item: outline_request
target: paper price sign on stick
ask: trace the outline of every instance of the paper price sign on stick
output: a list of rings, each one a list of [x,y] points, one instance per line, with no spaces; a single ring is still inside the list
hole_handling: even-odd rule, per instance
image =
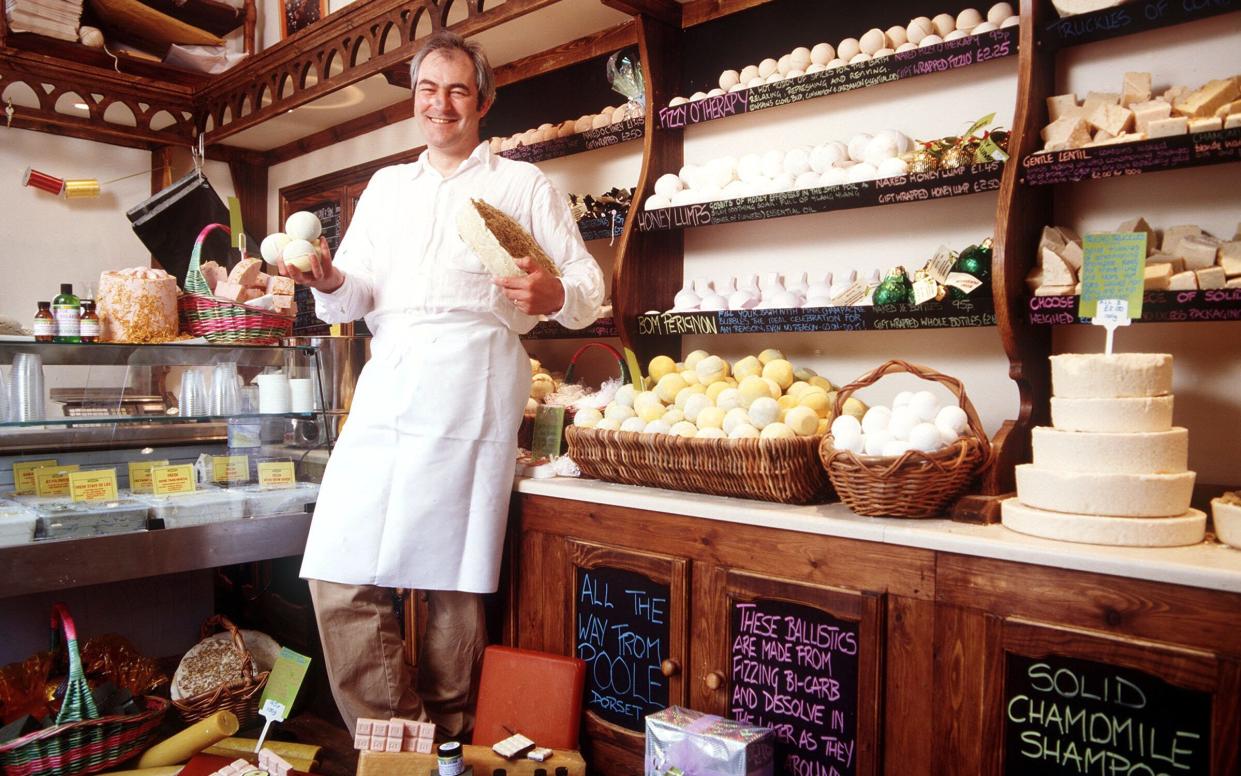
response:
[[[1094,324],[1104,326],[1107,332],[1106,353],[1111,354],[1115,329],[1119,326],[1129,325],[1132,319],[1141,317],[1143,297],[1147,234],[1143,232],[1088,234],[1083,239],[1082,291],[1078,313],[1080,317],[1091,318]]]
[[[260,750],[272,722],[280,722],[286,719],[303,681],[311,659],[284,647],[280,652],[270,674],[259,703],[259,712],[265,719],[264,727],[254,751]]]

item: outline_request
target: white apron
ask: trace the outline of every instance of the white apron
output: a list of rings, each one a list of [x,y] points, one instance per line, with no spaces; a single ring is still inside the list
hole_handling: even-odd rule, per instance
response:
[[[530,365],[517,335],[489,313],[451,312],[428,315],[387,315],[358,382],[350,414],[325,471],[300,575],[337,583],[486,593],[496,591],[515,461],[516,435],[529,391]]]

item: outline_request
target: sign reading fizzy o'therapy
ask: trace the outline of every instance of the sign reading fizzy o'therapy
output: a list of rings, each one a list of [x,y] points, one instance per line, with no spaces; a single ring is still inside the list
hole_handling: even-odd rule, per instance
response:
[[[857,773],[857,708],[859,623],[841,620],[819,609],[782,601],[760,600],[751,602],[736,601],[731,608],[730,626],[732,676],[729,709],[732,719],[748,724],[772,728],[776,734],[776,773],[846,776]]]
[[[1177,687],[1144,672],[1087,660],[1056,656],[1033,658],[1010,653],[1006,655],[1005,690],[1004,773],[1010,776],[1045,776],[1093,774],[1210,774],[1211,694]]]
[[[644,732],[644,716],[668,706],[669,688],[660,666],[667,657],[670,629],[668,614],[670,586],[622,569],[599,567],[588,569],[578,567],[576,576],[575,654],[586,662],[585,707],[609,722],[637,732]]]

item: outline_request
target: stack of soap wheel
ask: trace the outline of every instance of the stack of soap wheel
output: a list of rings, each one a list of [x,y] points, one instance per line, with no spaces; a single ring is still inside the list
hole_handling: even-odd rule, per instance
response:
[[[1195,474],[1187,470],[1188,430],[1172,426],[1172,357],[1166,354],[1069,354],[1052,357],[1052,426],[1033,429],[1033,463],[1016,467],[1017,497],[1002,503],[1002,524],[1017,532],[1064,541],[1119,546],[1179,546],[1201,542],[1205,534],[1205,513],[1189,508]]]

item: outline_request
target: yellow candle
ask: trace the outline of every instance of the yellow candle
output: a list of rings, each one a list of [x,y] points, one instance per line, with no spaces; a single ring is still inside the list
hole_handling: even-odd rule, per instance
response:
[[[194,755],[225,738],[235,734],[239,728],[238,718],[230,711],[224,710],[193,724],[190,727],[149,749],[138,761],[138,768],[150,768],[185,763]]]

